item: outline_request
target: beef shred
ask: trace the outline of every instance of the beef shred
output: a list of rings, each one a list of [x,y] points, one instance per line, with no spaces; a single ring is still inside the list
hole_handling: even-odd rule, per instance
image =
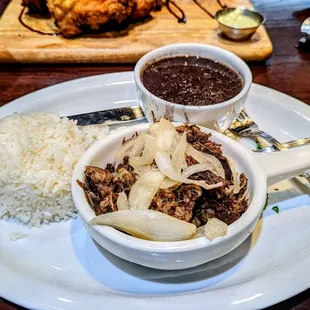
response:
[[[210,190],[206,190],[197,185],[182,184],[163,189],[159,189],[153,199],[149,208],[169,215],[184,221],[192,223],[199,227],[207,223],[208,219],[216,217],[229,225],[238,219],[248,209],[248,198],[246,198],[247,184],[247,179],[244,174],[240,174],[240,189],[238,193],[233,193],[233,187],[234,177],[227,158],[223,154],[220,144],[210,140],[211,134],[207,134],[201,131],[200,128],[194,125],[183,125],[176,128],[178,133],[182,133],[186,132],[187,142],[197,150],[201,152],[215,156],[221,163],[225,172],[225,179],[208,170],[192,174],[189,178],[195,180],[203,180],[209,185],[222,182],[223,186]],[[87,166],[84,173],[85,177],[85,183],[77,181],[84,190],[90,204],[96,215],[117,211],[117,200],[120,193],[123,192],[128,196],[132,186],[136,181],[138,177],[133,168],[128,161],[128,157],[124,157],[123,162],[115,168],[112,164],[108,164],[105,169],[91,166]],[[187,156],[186,160],[188,167],[198,163],[192,156]],[[156,168],[156,164],[154,161],[151,166]]]

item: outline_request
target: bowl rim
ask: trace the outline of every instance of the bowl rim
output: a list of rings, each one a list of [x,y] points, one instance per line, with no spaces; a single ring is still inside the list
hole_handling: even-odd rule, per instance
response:
[[[240,30],[238,31],[247,30],[252,30],[255,32],[259,27],[265,23],[266,19],[263,14],[253,9],[245,7],[226,7],[228,8],[223,8],[217,11],[214,16],[215,20],[221,25],[228,28],[235,30]],[[219,14],[219,13],[229,9],[234,9],[232,10],[241,9],[244,11],[249,11],[258,15],[262,18],[262,21],[256,26],[244,28],[234,27],[227,25],[223,23],[218,20]]]
[[[181,241],[169,242],[164,242],[145,240],[128,235],[109,226],[89,225],[88,222],[95,215],[88,203],[83,190],[78,185],[76,179],[83,179],[83,174],[85,166],[90,162],[95,155],[103,150],[108,149],[108,145],[117,140],[121,143],[123,137],[128,136],[136,132],[143,132],[148,130],[150,124],[140,124],[135,126],[131,126],[121,130],[118,130],[92,145],[82,156],[76,165],[72,177],[71,187],[73,200],[78,211],[84,222],[96,231],[100,236],[120,245],[124,247],[146,252],[169,253],[173,253],[196,250],[208,247],[211,248],[217,245],[230,242],[235,236],[248,229],[255,220],[259,218],[266,199],[267,187],[266,175],[253,158],[240,144],[222,134],[204,127],[198,126],[206,132],[211,132],[212,136],[224,143],[227,147],[231,147],[238,155],[246,165],[252,169],[252,180],[254,189],[251,190],[251,202],[247,210],[239,219],[229,226],[228,231],[228,235],[209,241],[207,238],[203,237]],[[176,127],[182,123],[174,123]]]
[[[232,105],[246,95],[249,90],[252,83],[252,74],[250,69],[246,63],[238,56],[233,53],[222,48],[206,44],[186,43],[182,43],[178,44],[173,44],[164,46],[153,50],[141,57],[135,66],[134,70],[134,74],[135,82],[141,90],[145,93],[150,97],[156,100],[156,102],[165,105],[178,108],[178,109],[191,111],[210,110],[215,110]],[[147,64],[167,56],[172,57],[174,52],[176,56],[177,55],[187,54],[181,52],[183,47],[190,48],[199,48],[203,50],[211,50],[216,51],[225,55],[232,58],[238,62],[242,68],[242,73],[245,77],[243,80],[244,85],[241,91],[237,95],[230,99],[226,101],[211,105],[199,106],[191,106],[174,103],[160,98],[155,95],[148,90],[146,88],[143,84],[141,78],[141,74],[143,69]],[[235,71],[240,75],[241,73],[233,66],[224,62],[220,61],[219,62],[231,68]],[[153,55],[159,53],[157,52],[164,53],[160,56],[154,57],[150,60],[145,60]],[[211,59],[216,60],[216,58],[208,58]]]

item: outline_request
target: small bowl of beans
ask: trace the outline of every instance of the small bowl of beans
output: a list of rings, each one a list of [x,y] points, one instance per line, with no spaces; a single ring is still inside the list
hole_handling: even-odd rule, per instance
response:
[[[223,35],[228,38],[234,40],[246,40],[250,38],[264,22],[265,20],[264,16],[258,12],[247,8],[238,7],[236,8],[225,8],[216,12],[215,17],[219,25],[219,28]]]
[[[234,54],[218,47],[204,44],[183,43],[165,46],[154,50],[143,56],[136,64],[134,74],[138,99],[149,122],[164,117],[171,121],[196,124],[224,132],[232,123],[236,116],[242,109],[252,82],[252,77],[250,69],[244,61]]]

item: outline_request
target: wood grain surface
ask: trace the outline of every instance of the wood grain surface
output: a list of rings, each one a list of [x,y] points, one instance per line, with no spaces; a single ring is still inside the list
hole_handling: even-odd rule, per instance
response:
[[[303,20],[310,16],[310,0],[254,0],[252,2],[256,8],[264,14],[267,18],[266,27],[274,46],[274,52],[272,57],[266,62],[254,63],[249,63],[252,71],[255,82],[265,85],[298,98],[310,105],[310,53],[302,51],[295,46],[301,36],[300,31],[300,26]],[[120,64],[116,65],[106,64],[100,64],[96,65],[92,64],[69,65],[62,64],[40,65],[2,64],[0,67],[0,106],[5,104],[14,99],[31,92],[51,85],[76,78],[112,72],[127,71],[132,70],[133,65]],[[310,310],[310,290],[307,290],[300,294],[267,309],[269,310]],[[5,300],[0,300],[0,310],[19,310],[23,308]],[[0,0],[0,15],[6,5],[10,0]],[[6,281],[2,279],[0,274],[0,281]]]
[[[134,63],[144,54],[158,47],[174,43],[182,43],[187,42],[212,44],[230,50],[247,61],[259,61],[267,59],[272,53],[272,44],[264,27],[262,25],[251,39],[243,42],[233,42],[220,36],[216,21],[210,17],[191,0],[178,0],[177,2],[186,14],[187,20],[186,24],[178,23],[175,17],[171,15],[165,6],[159,12],[153,12],[151,16],[143,21],[130,25],[122,31],[108,32],[97,35],[86,35],[73,39],[66,39],[61,36],[51,36],[41,35],[30,31],[19,22],[18,17],[21,11],[21,0],[12,0],[0,21],[0,61],[31,63],[82,63],[104,63],[121,62]],[[35,29],[50,33],[57,30],[52,20],[25,16],[25,22]],[[222,7],[214,0],[202,0],[203,6],[213,14]],[[248,0],[225,0],[221,1],[228,6],[240,6],[253,7]]]

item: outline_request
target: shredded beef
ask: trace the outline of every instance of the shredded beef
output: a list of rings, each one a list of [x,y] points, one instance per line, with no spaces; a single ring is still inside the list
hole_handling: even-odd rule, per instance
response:
[[[195,185],[183,185],[183,184],[175,188],[160,189],[157,193],[153,199],[151,204],[150,209],[162,212],[169,215],[173,216],[177,218],[188,222],[192,219],[193,213],[193,209],[195,205],[196,200],[202,195],[202,191],[200,187]]]
[[[210,190],[206,190],[196,185],[183,184],[177,185],[164,189],[159,189],[153,199],[149,208],[169,215],[184,221],[190,222],[199,227],[207,223],[208,219],[215,217],[223,221],[229,225],[238,219],[246,210],[248,206],[248,200],[245,195],[247,190],[247,179],[244,174],[240,174],[240,189],[238,193],[233,194],[233,174],[227,159],[223,154],[220,145],[210,139],[211,135],[203,133],[200,128],[194,125],[183,125],[176,128],[177,132],[181,133],[186,132],[187,142],[199,151],[215,156],[222,163],[225,173],[225,179],[208,170],[195,173],[190,176],[189,179],[204,181],[208,184],[214,184],[222,182],[223,186]],[[131,189],[138,177],[133,168],[129,163],[129,158],[126,156],[120,164],[116,167],[109,163],[105,169],[89,166],[85,167],[85,183],[77,181],[84,190],[90,204],[96,215],[117,211],[117,200],[119,193],[124,192],[128,197]],[[186,160],[188,167],[199,163],[191,156],[186,156]],[[149,165],[153,168],[157,168],[155,161]],[[136,132],[131,139],[137,136]]]
[[[193,211],[193,217],[191,221],[193,223],[198,227],[203,225],[207,223],[208,219],[215,217],[219,219],[229,225],[239,219],[241,215],[245,212],[248,206],[248,202],[247,199],[237,199],[234,195],[224,200],[218,200],[210,199],[206,197],[202,197],[201,201],[197,201],[197,205]]]
[[[230,190],[229,186],[229,182],[225,179],[219,176],[218,176],[211,171],[209,170],[205,170],[207,171],[202,171],[194,174],[189,177],[190,179],[195,180],[204,180],[208,185],[215,184],[221,182],[223,185],[217,188],[211,189],[207,191],[204,191],[204,195],[208,196],[206,197],[211,197],[219,199],[219,198],[228,196]]]
[[[186,158],[186,162],[188,166],[191,166],[195,164],[199,164],[198,163],[192,156],[188,156],[187,154]]]
[[[212,155],[220,161],[223,166],[225,172],[225,176],[226,180],[232,183],[233,181],[233,175],[227,159],[223,154],[221,149],[221,145],[209,139],[211,137],[211,133],[207,134],[202,132],[198,126],[194,125],[189,125],[188,124],[177,127],[177,131],[180,133],[187,132],[187,142],[193,146],[197,150],[204,153]]]
[[[78,181],[79,185],[83,188],[92,208],[96,215],[117,211],[117,201],[119,193],[124,192],[128,195],[132,185],[137,181],[137,175],[134,171],[133,167],[128,164],[128,158],[125,157],[123,163],[118,166],[116,170],[112,164],[108,164],[105,170],[94,166],[86,166],[84,174],[85,176],[85,183]]]

